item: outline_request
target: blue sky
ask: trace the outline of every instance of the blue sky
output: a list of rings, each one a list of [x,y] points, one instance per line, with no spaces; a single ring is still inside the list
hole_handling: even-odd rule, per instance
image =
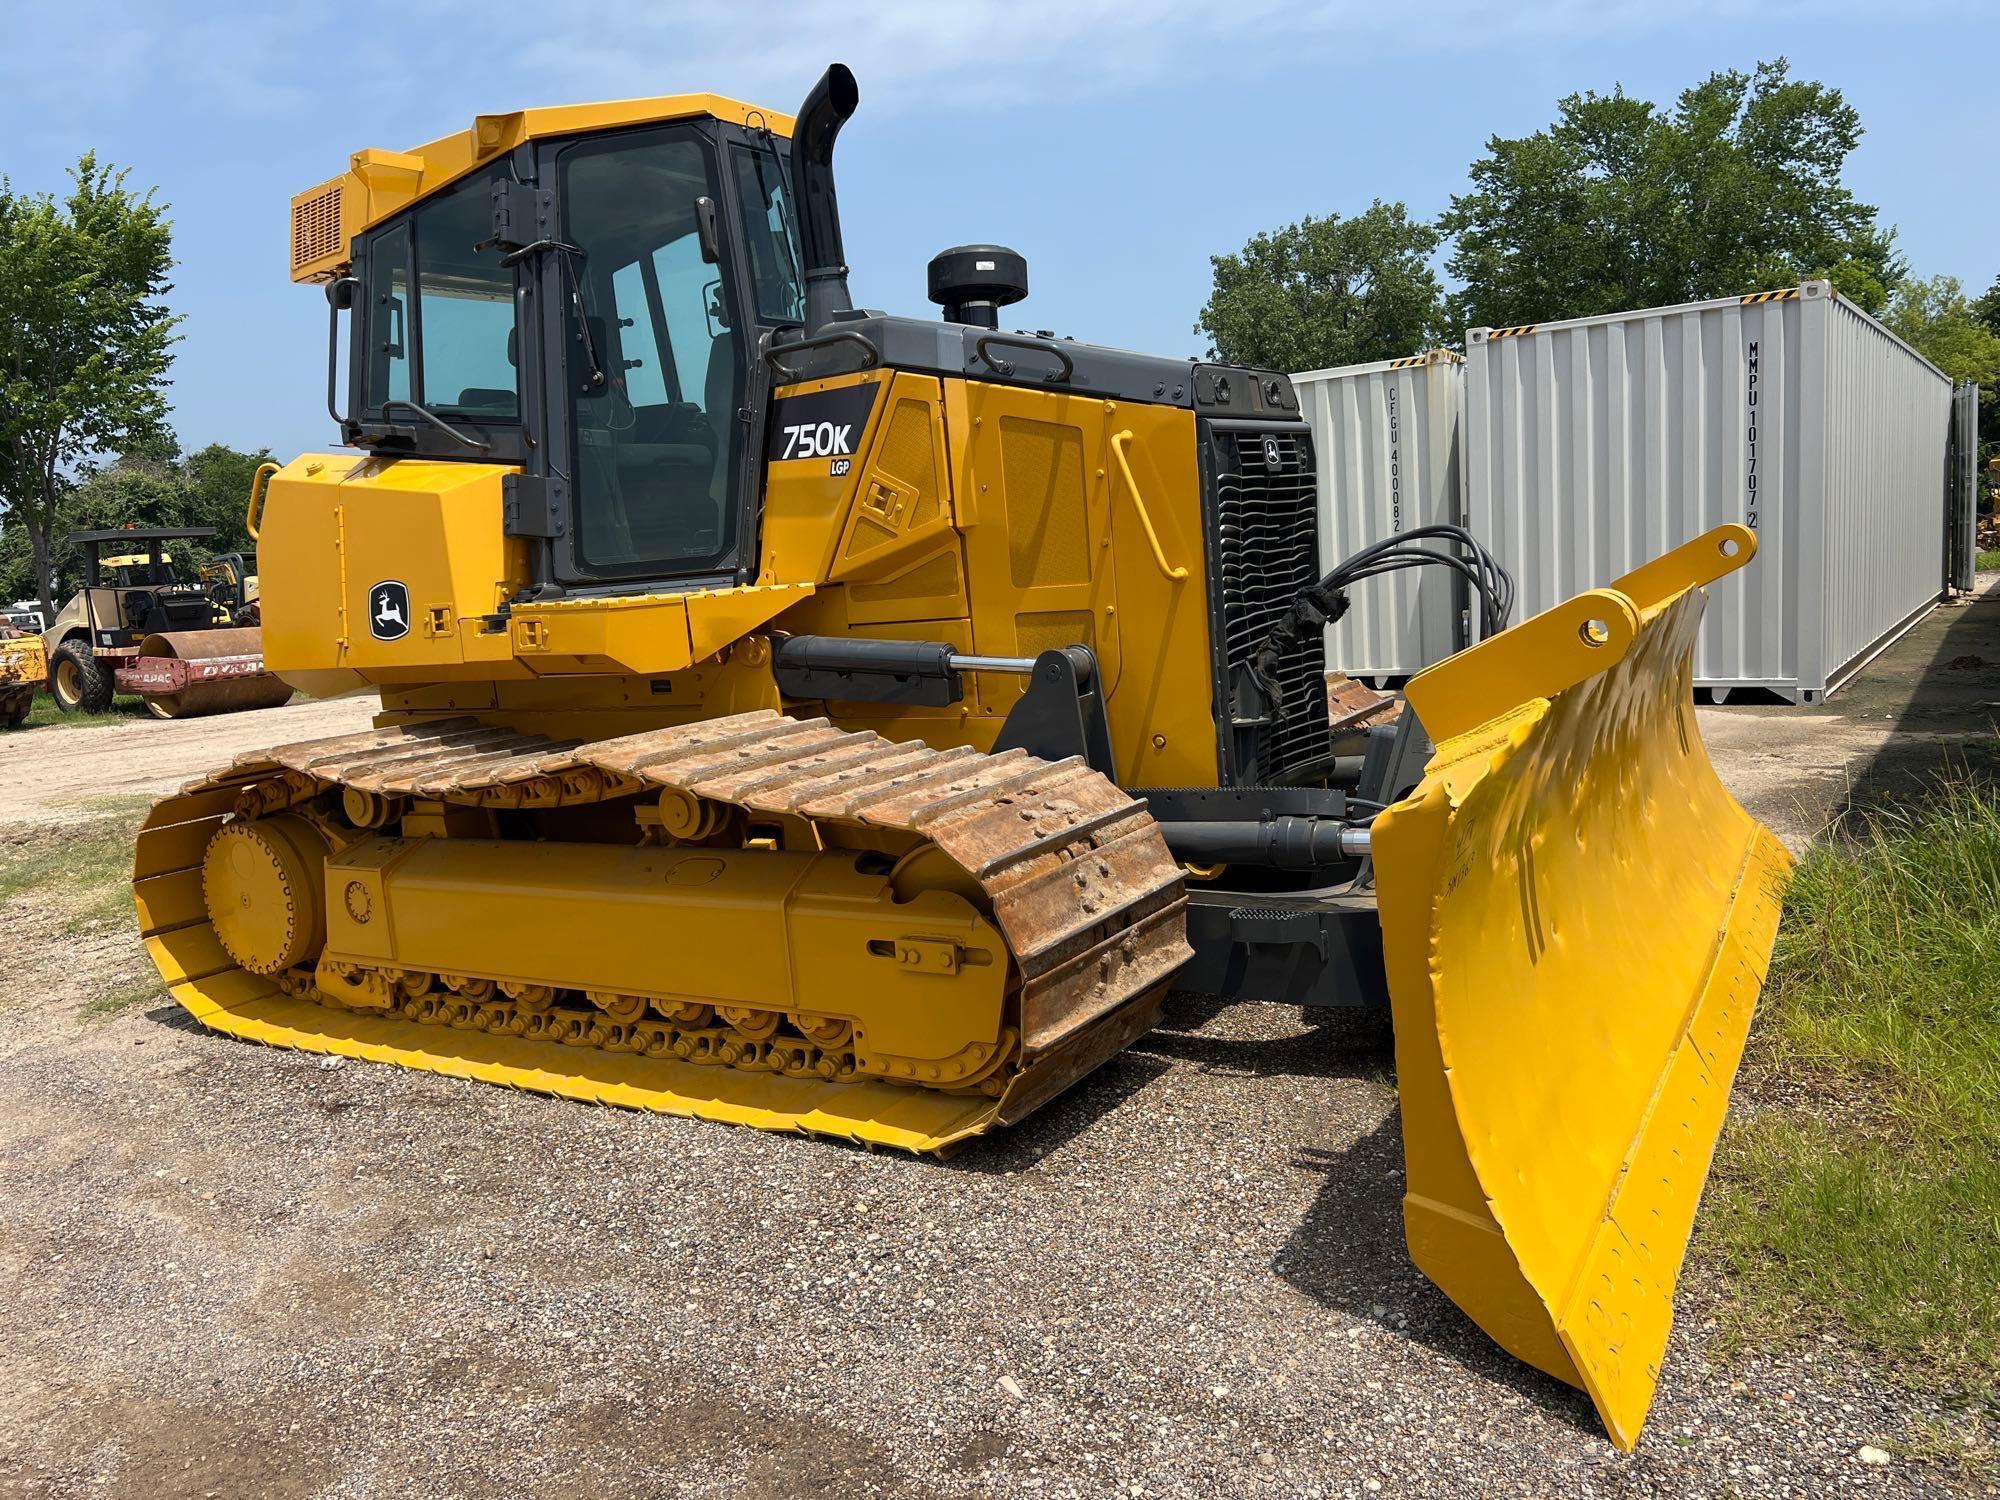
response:
[[[0,69],[0,169],[20,188],[61,187],[64,166],[89,146],[172,203],[179,262],[172,304],[187,315],[172,390],[183,445],[219,440],[288,454],[324,446],[324,299],[285,275],[289,196],[336,173],[361,146],[401,149],[524,105],[710,89],[790,111],[829,59],[854,67],[864,100],[836,156],[854,292],[863,305],[922,315],[925,261],[948,244],[997,239],[1027,254],[1033,291],[1017,320],[1096,341],[1178,355],[1200,352],[1192,321],[1208,290],[1208,256],[1307,213],[1354,212],[1379,195],[1428,216],[1444,207],[1489,134],[1524,134],[1548,122],[1562,93],[1615,86],[1663,102],[1709,71],[1788,55],[1797,74],[1840,86],[1868,129],[1849,181],[1894,224],[1918,273],[1952,273],[1981,290],[2000,272],[2000,191],[1992,167],[2000,7],[1991,0],[1906,0],[1899,5],[1538,0],[1423,0],[1411,6],[1264,0],[1082,0],[683,5],[672,0],[550,0],[489,8],[452,0],[357,1],[307,12],[236,0],[24,0],[10,7]]]

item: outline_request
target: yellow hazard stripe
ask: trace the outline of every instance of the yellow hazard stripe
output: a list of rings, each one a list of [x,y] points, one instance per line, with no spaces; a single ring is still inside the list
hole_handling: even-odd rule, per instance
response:
[[[1491,329],[1487,336],[1489,340],[1532,334],[1539,325],[1529,324]]]
[[[1799,298],[1799,288],[1794,287],[1781,290],[1745,295],[1739,299],[1741,305],[1759,304],[1776,300],[1789,300]]]

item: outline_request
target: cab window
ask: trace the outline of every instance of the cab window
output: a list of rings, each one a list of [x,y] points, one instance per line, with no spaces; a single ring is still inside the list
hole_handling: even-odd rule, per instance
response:
[[[768,324],[800,323],[804,316],[804,290],[797,231],[791,203],[786,163],[775,149],[738,147],[731,151],[753,284],[752,292],[759,319]]]
[[[602,574],[690,575],[722,567],[736,546],[733,479],[741,461],[742,357],[722,269],[704,257],[699,230],[697,200],[719,197],[712,149],[696,132],[670,127],[575,144],[562,152],[560,188],[572,286],[567,348],[570,408],[575,444],[576,545],[584,568]]]
[[[364,409],[381,414],[387,402],[412,399],[447,421],[516,422],[520,411],[515,332],[514,270],[502,264],[498,247],[479,248],[492,235],[491,174],[483,173],[431,199],[369,242]]]

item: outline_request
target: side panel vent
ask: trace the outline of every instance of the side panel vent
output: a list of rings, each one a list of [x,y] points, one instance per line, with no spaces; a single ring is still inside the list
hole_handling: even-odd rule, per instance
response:
[[[346,248],[343,232],[343,175],[292,199],[291,252],[291,274],[294,280],[325,280],[336,274],[346,259]]]

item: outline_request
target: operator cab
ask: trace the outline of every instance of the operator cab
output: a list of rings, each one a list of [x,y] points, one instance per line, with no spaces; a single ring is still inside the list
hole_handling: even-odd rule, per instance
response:
[[[335,306],[352,305],[346,439],[381,454],[520,464],[527,489],[515,532],[553,542],[550,593],[638,579],[733,583],[754,575],[754,512],[762,467],[749,454],[748,376],[764,333],[798,323],[804,312],[803,278],[789,191],[788,142],[776,134],[710,117],[529,141],[356,239],[352,276],[328,289]]]

